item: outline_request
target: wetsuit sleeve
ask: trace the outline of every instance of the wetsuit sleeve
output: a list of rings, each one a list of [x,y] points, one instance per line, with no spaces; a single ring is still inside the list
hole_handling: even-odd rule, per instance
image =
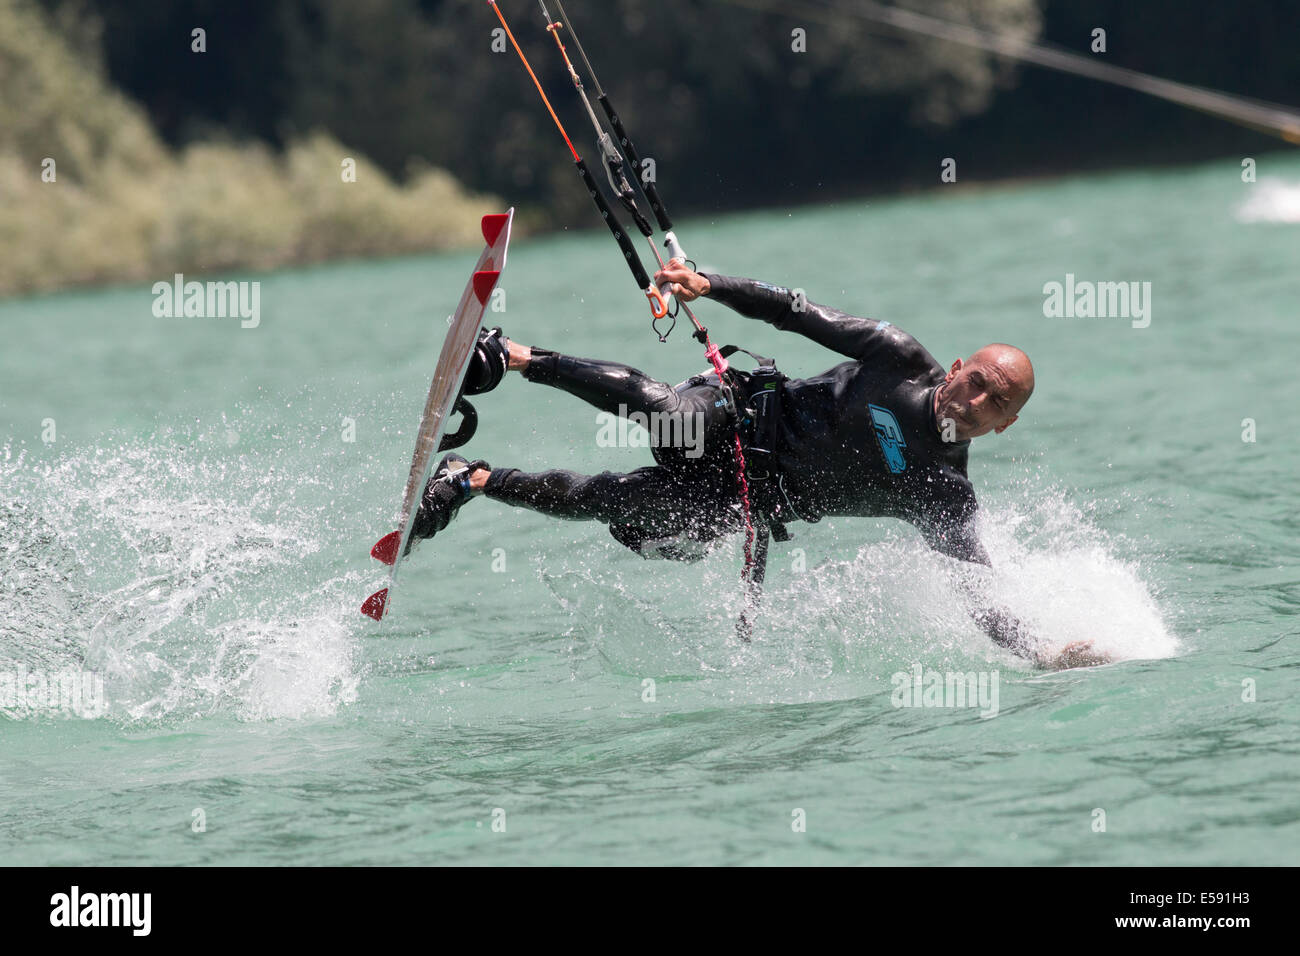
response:
[[[1028,628],[1017,618],[1004,608],[989,607],[970,610],[972,618],[993,642],[1041,666],[1042,661],[1032,645]]]
[[[906,518],[916,527],[933,550],[960,560],[991,566],[991,562],[979,538],[975,522],[978,506],[969,483],[963,478],[958,482],[955,478],[951,483],[951,490],[941,494],[942,503],[906,514]],[[941,497],[936,489],[936,497]]]
[[[748,317],[764,321],[780,330],[798,333],[839,354],[864,362],[883,360],[908,362],[925,358],[927,353],[912,336],[885,321],[853,316],[830,307],[808,301],[791,289],[745,278],[708,274],[702,274],[709,280],[711,288],[708,297]]]
[[[978,536],[974,519],[975,505],[973,496],[953,511],[945,511],[916,517],[912,520],[934,550],[960,560],[991,567],[991,561]],[[1041,663],[1034,647],[1030,631],[1017,617],[1005,608],[992,606],[964,576],[959,581],[966,595],[970,616],[993,642],[1037,663]]]

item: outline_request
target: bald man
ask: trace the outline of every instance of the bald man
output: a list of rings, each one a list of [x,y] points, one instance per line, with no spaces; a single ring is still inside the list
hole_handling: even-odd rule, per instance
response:
[[[976,498],[966,471],[970,440],[1011,426],[1034,389],[1033,367],[1025,353],[1009,345],[989,345],[944,369],[915,338],[886,321],[855,317],[809,301],[789,289],[748,279],[697,273],[674,261],[655,278],[685,302],[706,296],[746,316],[804,336],[849,360],[808,379],[786,379],[771,420],[760,424],[743,417],[751,502],[776,528],[795,520],[815,522],[826,516],[897,517],[914,525],[932,549],[965,562],[991,564],[975,530]],[[625,474],[580,475],[564,469],[530,473],[448,455],[431,481],[414,532],[427,538],[443,529],[465,501],[477,494],[560,518],[603,521],[619,541],[643,556],[693,561],[743,523],[731,420],[715,373],[700,374],[674,388],[625,365],[564,355],[511,342],[495,330],[484,335],[476,364],[520,371],[526,380],[562,389],[613,415],[654,415],[661,430],[679,436],[700,435],[700,449],[665,441],[653,449],[657,464]],[[960,577],[974,618],[995,641],[1047,667],[1097,662],[1079,645],[1046,658],[1014,616],[983,601],[969,576]],[[762,386],[745,379],[751,391],[738,397],[742,406],[758,408]]]

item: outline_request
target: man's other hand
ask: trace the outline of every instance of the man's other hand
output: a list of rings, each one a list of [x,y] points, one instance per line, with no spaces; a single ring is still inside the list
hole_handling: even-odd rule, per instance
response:
[[[1111,662],[1110,658],[1094,649],[1093,641],[1077,641],[1066,645],[1058,655],[1040,660],[1041,666],[1048,669],[1061,670],[1079,667],[1095,666]]]

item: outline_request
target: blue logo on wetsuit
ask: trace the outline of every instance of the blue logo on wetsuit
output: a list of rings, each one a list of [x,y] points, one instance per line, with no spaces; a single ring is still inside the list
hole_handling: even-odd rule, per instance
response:
[[[896,474],[905,471],[907,466],[902,451],[906,446],[897,420],[893,413],[887,409],[873,404],[868,405],[875,427],[875,433],[890,472]]]

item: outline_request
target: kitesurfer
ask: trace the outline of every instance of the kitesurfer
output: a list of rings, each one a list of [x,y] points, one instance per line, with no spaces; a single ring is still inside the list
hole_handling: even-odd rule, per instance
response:
[[[991,564],[977,533],[975,493],[966,473],[970,440],[1011,427],[1034,390],[1034,370],[1026,353],[1010,345],[990,344],[944,369],[914,337],[886,321],[856,317],[810,301],[790,289],[748,279],[695,272],[675,260],[654,277],[684,302],[704,296],[779,329],[799,333],[848,359],[823,373],[807,379],[776,378],[780,396],[775,408],[755,401],[752,376],[737,375],[738,400],[747,410],[766,405],[772,421],[745,423],[749,494],[760,518],[776,529],[793,520],[814,522],[825,516],[891,516],[912,523],[932,549],[964,562]],[[496,329],[482,336],[467,379],[476,391],[494,387],[507,370],[517,370],[529,381],[562,389],[611,414],[699,415],[706,453],[692,458],[667,445],[653,448],[657,464],[627,473],[584,475],[562,469],[528,472],[447,455],[429,485],[413,533],[426,538],[442,530],[470,496],[482,495],[559,518],[602,521],[619,541],[646,557],[692,560],[744,524],[732,447],[736,431],[715,371],[695,376],[674,388],[620,363],[574,357],[510,342]],[[968,577],[962,577],[974,618],[994,641],[1042,664],[1069,666],[1101,662],[1085,643],[1070,645],[1059,658],[1044,659],[1024,625],[1010,613],[981,603]]]

